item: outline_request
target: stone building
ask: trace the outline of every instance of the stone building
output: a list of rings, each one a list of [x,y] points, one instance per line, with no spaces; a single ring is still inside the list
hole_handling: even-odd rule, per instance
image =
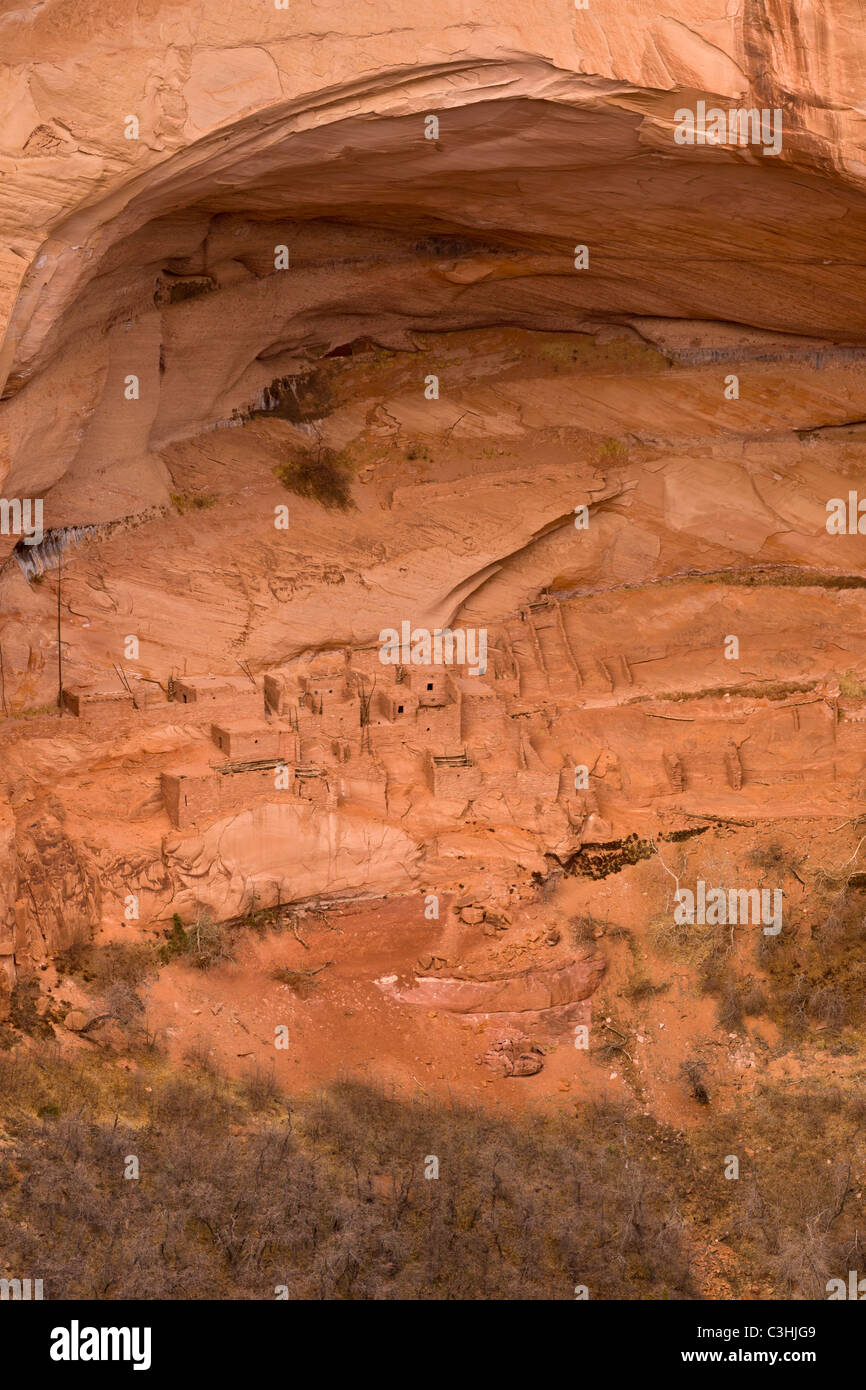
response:
[[[440,752],[461,745],[461,704],[458,680],[440,668],[405,668],[401,680],[372,688],[369,720],[374,745],[386,749],[407,742]]]
[[[265,707],[266,711],[282,717],[287,717],[297,711],[303,693],[300,681],[295,670],[288,668],[278,668],[264,674],[263,686]]]
[[[295,732],[276,723],[269,723],[265,720],[247,719],[211,725],[211,737],[221,752],[234,761],[248,761],[292,756],[295,751]]]
[[[278,759],[264,759],[257,763],[242,765],[229,764],[205,770],[197,769],[166,772],[161,775],[161,788],[164,807],[174,828],[181,830],[194,828],[200,822],[266,801],[315,800],[306,789],[306,781],[302,779],[305,790],[301,790],[295,768]]]
[[[428,785],[434,796],[445,799],[455,799],[468,798],[478,794],[482,788],[483,780],[481,770],[471,759],[464,750],[460,753],[436,755],[428,751],[425,760],[425,770]]]
[[[259,705],[262,699],[261,690],[246,677],[221,676],[191,676],[175,679],[173,683],[174,700],[180,703],[187,704],[227,703],[239,698],[244,703]]]
[[[417,696],[408,685],[401,682],[389,688],[378,689],[374,692],[371,711],[371,724],[377,724],[383,722],[393,723],[399,720],[407,723],[414,718],[419,708],[419,701]]]
[[[462,742],[468,746],[498,744],[503,739],[506,715],[505,705],[492,685],[480,678],[462,677],[456,681],[460,699],[461,718],[460,722]]]
[[[220,813],[222,808],[219,782],[215,773],[210,769],[208,772],[165,772],[161,774],[161,788],[164,807],[174,827],[181,830],[191,828],[200,820]]]
[[[110,718],[117,713],[128,713],[134,709],[135,705],[132,694],[123,687],[119,686],[114,688],[104,689],[89,687],[64,687],[61,696],[64,709],[77,717],[89,716]]]
[[[346,651],[341,651],[323,653],[298,667],[298,676],[304,693],[317,705],[334,697],[341,699],[346,697],[349,670]]]
[[[307,801],[320,808],[324,809],[331,805],[336,805],[337,799],[336,790],[332,788],[329,778],[324,768],[313,766],[299,766],[294,769],[293,792],[299,799]]]
[[[454,699],[453,676],[440,666],[412,666],[405,668],[403,682],[417,699],[418,707],[423,709],[443,706]]]
[[[361,723],[361,704],[359,698],[344,680],[305,691],[297,711],[297,724],[300,735],[310,737],[315,729],[324,738],[347,740],[357,745],[360,741]]]

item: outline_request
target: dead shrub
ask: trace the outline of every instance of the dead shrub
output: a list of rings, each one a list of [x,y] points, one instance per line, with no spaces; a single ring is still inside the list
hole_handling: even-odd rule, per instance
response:
[[[320,445],[315,448],[297,451],[293,456],[275,469],[275,474],[284,487],[299,496],[313,500],[330,509],[348,510],[353,504],[351,490],[352,475],[343,455],[327,447]]]
[[[688,1084],[692,1096],[700,1105],[709,1105],[710,1098],[703,1080],[708,1065],[700,1059],[692,1057],[683,1061],[680,1066],[681,1073]]]
[[[569,933],[572,945],[576,946],[585,945],[593,942],[595,938],[595,931],[601,927],[601,923],[596,921],[591,914],[572,917],[569,922]]]
[[[768,873],[781,873],[790,867],[791,857],[779,841],[773,841],[765,847],[752,849],[748,857],[751,863],[756,867]]]
[[[652,1159],[670,1140],[645,1127],[626,1132],[622,1109],[597,1105],[581,1114],[513,1121],[471,1108],[422,1099],[402,1102],[356,1082],[335,1086],[290,1108],[266,1075],[233,1086],[198,1073],[166,1078],[154,1069],[132,1077],[105,1067],[101,1091],[79,1086],[80,1073],[47,1056],[0,1061],[0,1095],[12,1089],[29,1097],[8,1139],[0,1189],[0,1247],[11,1267],[37,1267],[55,1298],[261,1299],[284,1283],[294,1300],[572,1300],[580,1282],[600,1298],[685,1298],[693,1295],[683,1221]],[[118,1180],[126,1154],[138,1155],[147,1182],[123,1184],[123,1221],[117,1219]],[[443,1157],[438,1181],[424,1181],[424,1166],[431,1153]],[[42,1119],[29,1111],[31,1103],[51,1107]]]

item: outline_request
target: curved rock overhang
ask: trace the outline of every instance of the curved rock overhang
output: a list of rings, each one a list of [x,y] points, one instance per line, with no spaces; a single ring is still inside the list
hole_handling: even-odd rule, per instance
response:
[[[674,143],[675,113],[702,100],[727,111],[737,104],[705,93],[644,90],[527,60],[522,64],[456,65],[400,74],[388,92],[352,88],[305,103],[273,106],[210,134],[57,225],[26,276],[6,337],[4,427],[11,441],[8,492],[52,486],[82,449],[106,463],[201,431],[253,406],[269,383],[362,336],[385,346],[412,347],[411,332],[497,325],[570,331],[586,320],[657,318],[720,321],[851,344],[866,336],[866,196],[849,182],[816,166],[815,140],[786,126],[779,156],[753,146],[685,146]],[[123,382],[134,373],[142,387],[135,411],[123,408]],[[65,422],[45,410],[46,399],[75,400]],[[438,139],[426,139],[431,92],[437,93]],[[588,267],[575,267],[576,247],[587,247]],[[286,247],[289,269],[275,268],[280,246]],[[443,105],[442,80],[450,81],[454,95]]]
[[[866,416],[858,375],[866,325],[866,203],[848,123],[833,144],[818,80],[795,95],[763,75],[747,80],[702,52],[701,64],[674,63],[677,80],[657,87],[569,70],[530,54],[404,65],[289,100],[259,93],[257,110],[175,135],[175,149],[136,174],[108,173],[52,225],[23,280],[2,350],[5,394],[0,404],[0,486],[5,497],[44,498],[48,565],[82,535],[78,656],[82,677],[103,666],[137,612],[160,679],[185,656],[190,636],[166,617],[196,566],[211,575],[195,659],[231,665],[239,651],[261,665],[316,645],[370,638],[390,616],[391,594],[405,591],[405,610],[448,622],[480,587],[495,615],[576,572],[566,545],[574,504],[589,496],[595,509],[625,533],[617,563],[601,548],[590,566],[593,576],[659,569],[736,565],[741,557],[850,569],[859,537],[837,543],[823,532],[825,499],[845,495],[851,447],[792,484],[800,433],[855,424]],[[284,494],[274,466],[313,439],[338,452],[351,444],[355,496],[364,518],[314,511],[293,533],[291,563],[258,530]],[[29,553],[13,535],[0,535],[7,634],[41,704],[49,678],[55,618],[49,593],[28,586],[9,552]],[[756,107],[782,119],[782,147],[677,143],[678,114],[699,105],[725,112]],[[354,378],[353,399],[326,400],[320,392],[340,384],[329,358],[354,357],[353,344],[399,354],[392,379]],[[570,345],[507,343],[490,373],[484,343],[457,344],[460,333],[566,333],[601,348],[575,364]],[[441,453],[428,473],[443,486],[433,548],[416,574],[414,541],[426,502],[422,435]],[[724,375],[739,353],[765,366],[734,410],[723,399]],[[289,639],[283,600],[317,564],[325,597],[293,606]],[[774,440],[785,454],[749,463],[759,483],[743,482],[736,453]],[[518,438],[508,488],[480,476]],[[436,408],[423,395],[437,352],[450,361]],[[252,599],[246,568],[251,535],[261,538],[260,599]],[[129,567],[117,530],[153,522]],[[98,629],[91,610],[108,557],[121,597],[103,595]],[[281,419],[281,435],[258,429],[209,434],[268,413]],[[335,572],[351,575],[352,601],[335,607],[326,590]],[[451,510],[471,515],[473,538],[453,547]],[[183,517],[186,493],[234,509]],[[476,472],[471,501],[453,502],[447,483]],[[645,532],[626,513],[636,486],[646,498]],[[610,371],[604,334],[627,343]],[[563,477],[542,484],[538,448]],[[733,478],[740,511],[721,527]],[[632,434],[634,475],[619,468]],[[766,53],[754,51],[748,71],[762,75]],[[470,433],[490,436],[470,460]],[[581,487],[575,490],[569,456],[580,458]]]

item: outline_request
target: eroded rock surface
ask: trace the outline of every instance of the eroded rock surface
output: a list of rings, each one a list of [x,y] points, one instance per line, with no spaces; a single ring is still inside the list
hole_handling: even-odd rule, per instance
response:
[[[538,13],[512,3],[471,21],[447,6],[329,7],[326,23],[304,7],[182,10],[157,2],[130,22],[97,0],[57,2],[0,18],[0,244],[0,483],[4,498],[43,507],[41,543],[5,524],[0,535],[0,1012],[15,980],[85,940],[164,931],[171,918],[227,920],[297,904],[442,898],[442,936],[414,948],[449,971],[392,991],[391,998],[474,1019],[516,1017],[562,1029],[587,1020],[604,972],[603,954],[581,955],[544,893],[594,846],[619,870],[662,856],[710,826],[855,821],[866,789],[865,538],[858,526],[866,398],[866,159],[859,106],[866,56],[854,0],[716,11],[697,0],[652,15],[634,0]],[[779,114],[780,146],[678,142],[679,112],[699,105]],[[485,634],[486,661],[382,663],[382,631],[458,629]],[[511,947],[510,907],[536,905],[539,929]],[[827,528],[833,498],[850,522]]]
[[[589,997],[597,988],[604,973],[604,957],[587,953],[584,957],[550,969],[529,969],[520,974],[487,979],[419,976],[409,987],[393,987],[395,996],[407,1002],[457,1013],[478,1016],[521,1014],[531,1016],[579,1002]]]

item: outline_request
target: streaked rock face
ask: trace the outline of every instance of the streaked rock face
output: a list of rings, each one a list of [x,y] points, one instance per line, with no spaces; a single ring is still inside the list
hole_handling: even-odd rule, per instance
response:
[[[472,1014],[500,1014],[531,1012],[578,1002],[590,995],[598,985],[605,969],[602,957],[588,953],[583,957],[547,971],[529,970],[518,976],[495,977],[487,980],[419,977],[402,996],[420,1004],[432,1005],[454,1012]]]
[[[1,745],[0,1008],[16,965],[43,963],[82,934],[116,927],[131,894],[143,927],[206,911],[219,920],[300,901],[474,892],[493,904],[531,899],[587,846],[658,845],[703,825],[856,815],[864,793],[866,641],[860,496],[866,396],[866,163],[860,106],[866,56],[856,4],[749,6],[747,18],[692,0],[652,15],[634,0],[538,10],[507,2],[476,23],[450,3],[312,7],[148,4],[131,24],[100,0],[58,3],[0,17],[0,334],[0,485],[4,498],[42,502],[44,536],[0,526]],[[604,958],[569,963],[569,941],[543,968],[502,974],[488,935],[468,977],[426,978],[396,997],[466,1014],[586,1020]],[[454,669],[441,700],[376,660],[381,631],[484,629],[490,670]],[[214,720],[250,718],[279,738],[275,758],[231,757],[211,739]],[[253,687],[222,706],[178,709],[179,678],[241,676]],[[339,710],[309,663],[338,652]],[[262,678],[280,672],[285,708],[266,705]],[[697,132],[707,114],[748,140]],[[484,920],[473,903],[451,945]],[[196,804],[164,801],[164,778]],[[834,498],[847,525],[827,528]],[[285,758],[288,784],[266,783]]]

